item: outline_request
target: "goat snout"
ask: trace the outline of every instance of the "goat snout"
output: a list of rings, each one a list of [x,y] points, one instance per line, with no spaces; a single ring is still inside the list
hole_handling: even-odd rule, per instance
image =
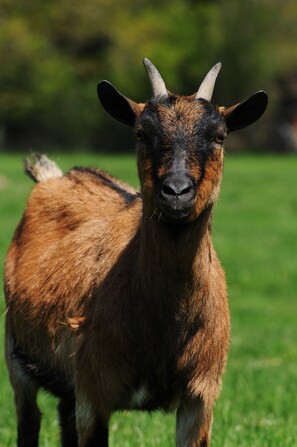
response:
[[[169,173],[163,180],[161,184],[159,198],[159,206],[166,217],[177,220],[187,217],[192,211],[194,204],[194,200],[196,189],[195,183],[193,181],[190,176],[185,173],[176,172],[174,173]]]

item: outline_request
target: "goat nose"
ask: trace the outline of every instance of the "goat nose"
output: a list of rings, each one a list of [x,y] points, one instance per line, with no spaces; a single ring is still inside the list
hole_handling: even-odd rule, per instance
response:
[[[192,180],[188,177],[184,175],[183,176],[179,175],[170,175],[172,176],[167,176],[162,185],[162,195],[169,198],[173,196],[178,197],[184,196],[189,194],[193,192],[193,184]]]

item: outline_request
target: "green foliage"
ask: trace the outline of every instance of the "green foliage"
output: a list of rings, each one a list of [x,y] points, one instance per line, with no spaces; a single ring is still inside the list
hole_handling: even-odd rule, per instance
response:
[[[210,1],[176,0],[148,1],[140,0],[86,0],[82,2],[75,0],[32,0],[26,3],[15,0],[0,0],[0,47],[1,61],[0,84],[0,145],[13,147],[27,145],[36,147],[61,146],[76,148],[83,145],[95,148],[110,147],[115,148],[117,141],[121,141],[124,148],[130,143],[122,126],[116,124],[111,132],[111,120],[100,113],[96,96],[96,83],[103,78],[108,78],[125,94],[141,102],[150,97],[151,92],[145,71],[140,64],[142,56],[150,58],[158,67],[163,75],[170,90],[185,94],[193,93],[210,67],[219,60],[223,60],[223,71],[218,81],[214,99],[227,105],[240,101],[246,96],[261,88],[268,90],[272,99],[277,99],[276,79],[282,74],[295,67],[297,62],[295,47],[297,36],[295,21],[297,11],[296,2],[292,0],[252,0],[246,3],[235,0]],[[272,112],[266,121],[266,129],[271,124]],[[241,135],[244,139],[254,134],[247,131]],[[259,131],[257,141],[252,140],[253,145],[259,145]]]
[[[212,447],[292,447],[297,445],[296,416],[297,373],[296,368],[297,346],[297,328],[296,321],[297,307],[296,294],[297,286],[296,263],[297,242],[296,233],[297,211],[296,181],[297,157],[232,156],[226,155],[225,170],[221,196],[214,213],[213,235],[216,248],[227,274],[232,322],[232,339],[229,360],[223,384],[223,390],[215,408]],[[117,413],[112,417],[110,429],[111,446],[169,447],[174,445],[175,424],[173,415],[134,413]],[[34,183],[22,174],[20,156],[0,155],[0,214],[1,218],[0,245],[0,255],[2,261],[10,242],[14,229],[22,214],[26,198]],[[131,156],[113,156],[81,154],[56,156],[56,160],[65,171],[73,165],[95,165],[107,170],[134,185],[138,184],[136,173],[135,158]],[[15,446],[15,418],[12,393],[2,355],[3,341],[0,345],[0,445],[10,447]],[[40,405],[44,415],[41,433],[41,446],[59,446],[59,438],[55,399],[45,394],[40,394]],[[4,331],[4,292],[0,292],[1,303],[0,336],[2,340]]]

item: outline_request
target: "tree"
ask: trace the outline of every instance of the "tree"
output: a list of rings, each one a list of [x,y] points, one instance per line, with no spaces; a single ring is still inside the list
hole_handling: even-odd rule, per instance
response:
[[[77,0],[32,0],[26,3],[15,0],[0,0],[0,43],[1,63],[0,82],[0,127],[3,137],[2,145],[15,147],[19,144],[46,148],[56,145],[73,148],[84,146],[98,148],[116,147],[117,140],[122,142],[121,150],[131,143],[123,126],[112,123],[100,111],[96,94],[96,85],[100,79],[107,78],[125,94],[140,102],[152,95],[145,71],[140,64],[142,57],[148,57],[156,64],[163,76],[169,89],[176,93],[190,94],[195,91],[208,69],[220,59],[223,63],[223,69],[216,86],[214,101],[228,105],[241,100],[260,88],[267,90],[271,99],[268,113],[262,122],[267,126],[258,125],[259,132],[242,131],[243,145],[262,145],[273,118],[273,104],[278,97],[276,80],[297,65],[297,55],[295,48],[297,33],[295,22],[297,7],[293,0],[251,0],[245,3],[234,0],[201,1],[185,0],[121,0],[86,0],[82,3]],[[254,135],[263,136],[255,142]]]

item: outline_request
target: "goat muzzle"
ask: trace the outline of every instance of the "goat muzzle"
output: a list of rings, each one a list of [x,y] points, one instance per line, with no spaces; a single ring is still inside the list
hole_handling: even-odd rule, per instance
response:
[[[158,206],[162,213],[163,219],[171,223],[177,223],[185,221],[185,219],[191,215],[194,207],[194,200],[197,188],[193,180],[187,173],[174,172],[166,175],[161,182],[160,187],[158,201]]]

